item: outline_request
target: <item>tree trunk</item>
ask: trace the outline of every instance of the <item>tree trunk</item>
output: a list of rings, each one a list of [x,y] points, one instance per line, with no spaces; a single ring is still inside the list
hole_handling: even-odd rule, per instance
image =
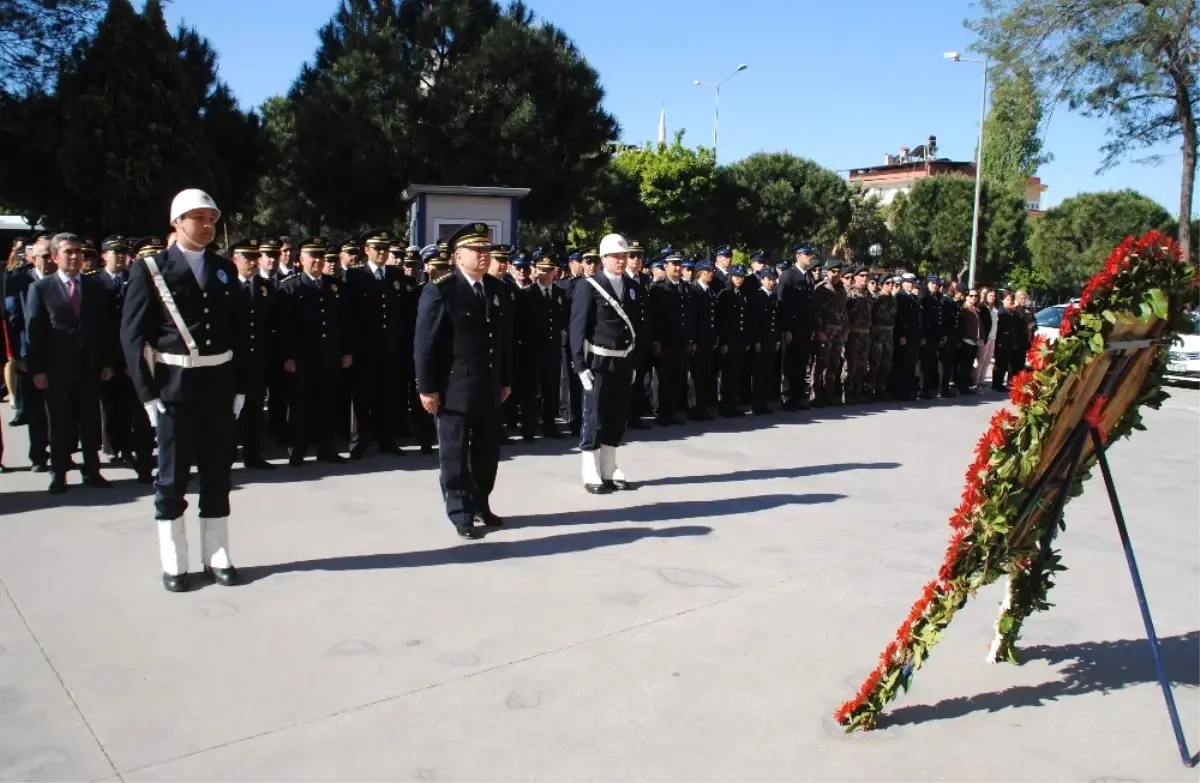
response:
[[[1177,98],[1181,117],[1182,139],[1182,163],[1178,241],[1181,253],[1185,261],[1191,261],[1191,231],[1192,207],[1197,161],[1197,120],[1191,109],[1190,101],[1184,99],[1181,106]],[[1190,97],[1184,92],[1182,99]]]

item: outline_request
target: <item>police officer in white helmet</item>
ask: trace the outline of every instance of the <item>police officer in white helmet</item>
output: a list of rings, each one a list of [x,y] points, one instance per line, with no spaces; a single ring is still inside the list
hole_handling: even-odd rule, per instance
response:
[[[637,325],[641,325],[644,292],[638,281],[625,275],[630,248],[622,235],[610,234],[602,239],[598,252],[602,265],[596,275],[582,278],[572,293],[569,335],[573,369],[578,374],[583,390],[581,440],[583,484],[587,492],[597,494],[636,489],[636,484],[627,480],[617,465],[616,454],[626,428],[636,359]]]
[[[184,518],[190,469],[194,463],[198,476],[198,502],[202,572],[221,585],[237,584],[239,576],[229,556],[228,528],[231,463],[236,441],[235,421],[244,401],[244,381],[236,336],[241,331],[233,288],[239,278],[232,262],[208,250],[221,214],[213,199],[200,189],[185,189],[174,198],[169,215],[177,241],[164,251],[135,261],[131,267],[121,326],[121,343],[130,376],[157,436],[158,456],[155,504],[164,587],[173,593],[189,590],[187,539]]]

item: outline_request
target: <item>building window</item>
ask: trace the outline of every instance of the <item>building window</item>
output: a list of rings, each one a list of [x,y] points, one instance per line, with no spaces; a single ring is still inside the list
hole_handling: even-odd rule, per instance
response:
[[[1040,202],[1035,201],[1033,202],[1027,202],[1027,209],[1031,211],[1040,211]]]
[[[451,218],[436,218],[432,220],[437,243],[444,242],[451,235],[460,228],[469,223],[481,222],[488,225],[492,243],[499,244],[502,233],[502,220]]]

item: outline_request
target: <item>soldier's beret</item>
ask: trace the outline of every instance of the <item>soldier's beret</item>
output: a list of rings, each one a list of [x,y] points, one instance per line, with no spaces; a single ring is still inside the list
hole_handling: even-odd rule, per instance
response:
[[[853,272],[855,276],[862,275],[869,275],[869,267],[862,265],[860,265],[855,267]]]
[[[900,278],[891,276],[885,274],[878,277],[877,281],[879,285],[888,285],[898,283],[900,280]]]
[[[732,257],[732,253],[731,249],[729,245],[722,245],[717,247],[714,252],[716,256],[723,256]]]
[[[842,262],[835,260],[825,263],[824,268],[828,271],[836,271],[840,272],[842,269]]]
[[[738,277],[745,277],[747,272],[745,268],[739,265],[735,265],[730,267],[728,271],[728,275]]]
[[[102,247],[105,252],[111,251],[124,252],[128,252],[130,249],[128,241],[123,237],[119,235],[112,235],[102,240]]]
[[[253,238],[247,237],[232,242],[230,246],[232,253],[250,256],[256,256],[260,254],[259,244],[257,240]]]
[[[450,236],[447,240],[448,247],[451,252],[461,247],[468,248],[482,248],[491,249],[493,246],[489,227],[485,223],[477,222],[463,225]]]

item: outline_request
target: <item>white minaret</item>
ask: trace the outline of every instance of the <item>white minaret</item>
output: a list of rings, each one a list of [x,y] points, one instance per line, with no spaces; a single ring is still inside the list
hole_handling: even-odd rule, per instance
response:
[[[665,101],[660,108],[660,116],[658,128],[658,136],[657,140],[659,145],[666,145],[666,133]]]

